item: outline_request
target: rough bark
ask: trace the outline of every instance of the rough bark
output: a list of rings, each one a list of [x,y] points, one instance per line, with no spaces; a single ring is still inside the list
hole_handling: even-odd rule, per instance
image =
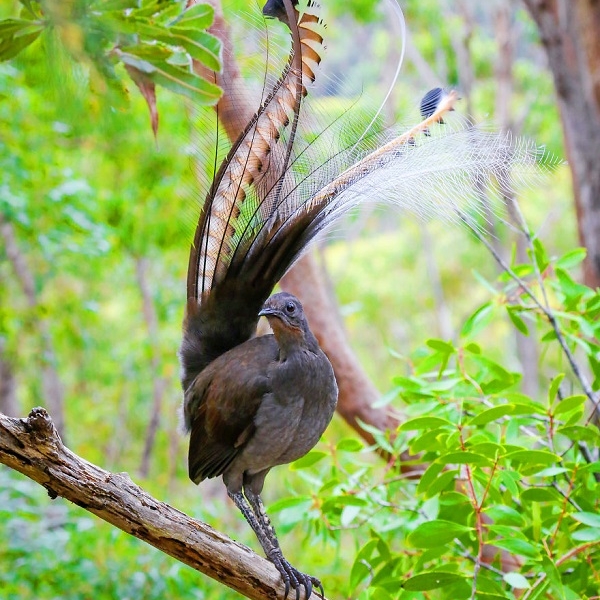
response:
[[[585,283],[591,287],[600,287],[600,47],[600,2],[596,0],[523,0],[526,6],[537,25],[553,76],[560,110],[567,155],[572,174],[574,194],[577,212],[580,242],[589,250],[584,272]]]
[[[372,405],[381,395],[369,378],[349,345],[337,306],[326,286],[321,269],[313,255],[309,254],[301,259],[281,281],[281,287],[299,298],[302,303],[311,328],[334,368],[339,388],[338,413],[369,443],[373,442],[373,436],[360,427],[359,420],[384,431],[396,428],[399,416],[382,409],[374,409]],[[216,83],[223,88],[223,96],[218,105],[218,115],[230,139],[236,139],[242,128],[254,113],[255,107],[241,77],[232,52],[229,31],[218,0],[209,0],[216,10],[215,19],[210,31],[222,41],[224,46],[222,73],[216,76]],[[199,63],[195,69],[205,77],[209,74]],[[196,3],[191,0],[187,4]]]
[[[42,408],[35,408],[26,419],[11,418],[0,414],[0,462],[20,472],[46,488],[51,498],[63,497],[113,525],[251,599],[258,600],[284,598],[284,587],[278,572],[270,562],[203,523],[154,498],[133,482],[127,473],[111,473],[82,459],[64,446],[47,412]]]

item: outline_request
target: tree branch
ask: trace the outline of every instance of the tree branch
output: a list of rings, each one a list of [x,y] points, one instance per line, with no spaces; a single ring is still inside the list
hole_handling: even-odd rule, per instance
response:
[[[64,446],[48,413],[42,408],[34,408],[26,419],[10,418],[0,413],[0,462],[20,472],[46,488],[51,498],[63,497],[113,525],[253,600],[284,599],[284,587],[278,572],[270,562],[203,523],[154,498],[133,482],[127,473],[112,473],[86,461]]]

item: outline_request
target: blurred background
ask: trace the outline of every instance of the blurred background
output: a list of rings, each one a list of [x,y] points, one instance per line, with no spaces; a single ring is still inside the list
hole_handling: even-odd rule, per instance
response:
[[[0,412],[25,417],[34,405],[49,409],[69,449],[108,470],[125,471],[150,493],[257,550],[253,534],[229,503],[221,482],[205,482],[198,489],[187,479],[187,441],[179,431],[180,390],[177,355],[185,298],[187,256],[199,195],[192,162],[199,157],[189,148],[196,128],[186,99],[169,89],[157,88],[160,128],[154,137],[146,101],[119,64],[114,69],[123,86],[118,92],[95,72],[93,36],[79,21],[60,24],[0,66]],[[455,339],[465,319],[490,298],[485,282],[497,278],[498,267],[484,247],[463,228],[443,222],[425,223],[389,210],[368,208],[318,245],[315,253],[336,296],[351,348],[383,398],[396,390],[395,377],[410,373],[412,357],[427,338]],[[417,123],[420,97],[436,85],[460,90],[460,113],[533,140],[559,161],[566,157],[553,82],[535,23],[518,0],[470,1],[400,0],[407,28],[405,57],[400,76],[381,118],[386,125]],[[0,597],[14,599],[234,598],[236,594],[60,499],[50,501],[42,488],[0,465]],[[373,98],[382,98],[399,56],[398,30],[389,25],[376,1],[324,0],[331,39],[346,39],[346,52],[331,51],[332,70],[350,81],[357,70]],[[551,256],[562,255],[580,244],[569,167],[559,163],[520,195],[521,210]],[[319,552],[312,552],[301,511],[276,512],[274,522],[289,560],[308,572],[321,575],[333,598],[350,555],[362,541],[354,536],[349,550],[333,538],[320,541]],[[522,386],[533,398],[560,359],[550,352],[541,363],[539,348],[525,347],[505,313],[472,337],[507,367],[523,374]],[[269,503],[296,494],[310,495],[310,476],[281,466],[270,475],[265,494]],[[355,433],[337,415],[320,445],[326,451]],[[493,222],[492,239],[499,252],[509,258],[516,240],[509,227]],[[244,36],[246,2],[225,5],[234,40]],[[9,0],[0,6],[0,18],[17,17],[28,3]],[[237,58],[250,79],[255,70],[256,55],[243,50]],[[213,119],[211,107],[195,109],[195,119]],[[365,464],[380,470],[379,458],[365,457]],[[328,91],[334,102],[344,87]]]

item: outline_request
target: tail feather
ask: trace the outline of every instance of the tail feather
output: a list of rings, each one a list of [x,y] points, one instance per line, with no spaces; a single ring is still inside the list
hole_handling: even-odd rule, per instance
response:
[[[244,265],[237,260],[246,246],[254,239],[256,223],[266,221],[277,202],[271,191],[276,190],[276,198],[289,196],[289,169],[301,102],[313,80],[324,50],[322,34],[323,26],[311,1],[301,15],[291,0],[274,0],[269,2],[271,12],[289,25],[292,35],[292,50],[284,71],[254,116],[236,140],[215,176],[201,211],[189,257],[187,286],[188,304],[184,326],[184,337],[180,351],[183,385],[186,389],[196,374],[219,355],[251,337],[255,329],[260,308],[275,283],[267,289],[250,282],[240,285],[235,276]]]
[[[508,171],[529,169],[540,161],[538,148],[504,133],[492,133],[465,121],[442,129],[433,127],[455,109],[456,92],[440,93],[422,109],[423,121],[399,134],[377,134],[370,131],[373,119],[365,131],[354,131],[355,123],[342,117],[317,130],[308,142],[295,134],[300,126],[310,133],[310,112],[299,112],[308,87],[314,80],[324,49],[321,22],[311,9],[292,21],[293,50],[285,70],[220,167],[202,209],[191,254],[188,275],[188,309],[181,355],[184,368],[184,385],[211,360],[254,335],[259,309],[278,281],[320,233],[333,225],[355,206],[366,201],[385,202],[413,212],[422,217],[438,216],[473,224],[464,214],[481,209],[482,189],[493,188],[499,180],[506,186]],[[284,2],[290,14],[290,0],[269,0],[279,13]]]
[[[294,44],[286,69],[270,94],[235,143],[215,177],[202,211],[196,231],[188,269],[188,298],[194,298],[200,301],[226,274],[234,250],[228,242],[246,223],[243,214],[257,207],[244,208],[246,201],[254,196],[252,189],[259,190],[272,181],[282,180],[287,170],[295,137],[295,130],[287,137],[283,160],[274,160],[272,156],[274,146],[281,140],[281,131],[296,122],[302,98],[306,95],[306,88],[314,79],[316,67],[320,61],[323,49],[318,16],[312,12],[306,11],[301,15],[295,10],[297,20],[291,27]],[[259,204],[259,209],[264,210],[263,205]]]

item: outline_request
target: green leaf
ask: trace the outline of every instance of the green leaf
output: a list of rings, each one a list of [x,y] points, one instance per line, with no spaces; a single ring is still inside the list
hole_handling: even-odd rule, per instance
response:
[[[281,499],[269,505],[268,512],[273,514],[289,508],[292,508],[306,505],[307,507],[311,505],[313,501],[311,497],[306,495],[302,496],[297,496],[286,498]]]
[[[584,529],[579,529],[572,534],[572,538],[577,541],[584,542],[593,542],[600,541],[600,528],[582,528]]]
[[[393,378],[394,385],[397,385],[400,390],[404,390],[414,392],[419,392],[423,388],[424,382],[420,380],[415,381],[415,380],[407,377],[397,376]]]
[[[516,312],[519,309],[511,306],[507,306],[506,308],[509,317],[513,324],[517,329],[520,332],[527,337],[529,335],[529,331],[524,321]]]
[[[585,258],[587,254],[587,250],[584,248],[576,248],[566,253],[560,258],[555,262],[556,266],[565,269],[569,269],[574,267],[581,263]]]
[[[485,410],[471,419],[471,420],[466,423],[469,425],[484,425],[493,421],[495,421],[513,412],[515,407],[511,404],[506,404],[504,405],[496,406]]]
[[[337,451],[352,452],[358,452],[364,449],[364,445],[356,438],[345,438],[339,441],[336,447]]]
[[[321,451],[313,450],[301,458],[291,463],[290,469],[295,471],[311,467],[312,466],[327,456],[327,453]]]
[[[522,514],[513,508],[505,505],[500,504],[486,508],[483,512],[488,515],[495,524],[501,524],[522,527],[525,525],[525,520]]]
[[[562,461],[561,457],[548,451],[542,450],[517,450],[519,451],[510,452],[504,457],[509,460],[517,461],[524,464],[552,464]]]
[[[464,346],[464,350],[477,355],[481,354],[481,347],[477,344],[473,342],[472,342],[470,343],[469,343]]]
[[[442,464],[467,464],[486,465],[490,465],[493,463],[485,456],[468,451],[456,451],[458,452],[453,452],[440,456],[436,461]]]
[[[416,489],[416,493],[420,494],[424,493],[431,484],[436,480],[443,469],[443,465],[433,462],[427,467],[425,471],[421,476],[418,484]]]
[[[363,499],[353,495],[341,495],[328,498],[322,505],[322,511],[325,513],[329,512],[339,507],[348,506],[352,506],[363,507],[368,505],[367,501]]]
[[[207,4],[196,4],[186,9],[174,22],[179,28],[188,28],[205,30],[212,24],[214,17],[214,11],[213,7]]]
[[[111,20],[111,24],[114,29],[123,33],[138,35],[150,42],[158,41],[168,45],[182,47],[193,58],[203,63],[211,70],[220,71],[221,43],[219,39],[204,31],[189,29],[184,29],[174,26],[169,29],[153,23],[149,23],[146,19],[126,19],[116,18]],[[127,51],[134,53],[131,47]]]
[[[549,263],[549,259],[545,249],[543,245],[540,240],[537,238],[533,240],[534,252],[534,257],[539,270],[542,274],[545,271]]]
[[[561,474],[568,472],[568,469],[561,467],[550,467],[537,473],[537,477],[554,477]]]
[[[398,428],[398,431],[409,431],[427,429],[436,429],[442,427],[450,427],[455,428],[456,426],[448,420],[438,417],[431,417],[418,417],[407,421]]]
[[[169,30],[171,35],[169,43],[173,43],[182,47],[195,59],[201,62],[210,69],[216,71],[220,71],[221,51],[221,43],[219,39],[206,32],[182,29],[174,27]]]
[[[119,56],[122,61],[140,70],[156,83],[173,92],[187,97],[198,102],[211,105],[216,103],[222,94],[221,88],[192,73],[188,70],[151,59],[144,58],[144,52],[140,52],[140,48],[128,48],[127,52],[120,52]]]
[[[406,580],[401,585],[401,587],[408,591],[427,591],[441,588],[446,586],[449,584],[466,578],[465,576],[457,573],[438,571],[422,572]]]
[[[598,444],[600,440],[600,435],[597,427],[590,423],[586,426],[576,425],[568,425],[557,428],[556,433],[562,435],[575,442],[584,441],[590,442]]]
[[[576,513],[571,513],[570,516],[577,521],[583,524],[591,527],[600,528],[600,514],[588,512],[578,512]]]
[[[489,545],[497,547],[506,550],[511,553],[537,559],[540,557],[540,552],[536,546],[522,539],[501,539],[497,540],[493,540],[488,542]]]
[[[504,581],[514,588],[519,589],[526,589],[531,587],[527,579],[522,575],[516,572],[511,572],[509,573],[505,573],[503,576]]]
[[[8,40],[16,34],[23,35],[29,29],[41,30],[45,26],[41,23],[25,19],[19,19],[10,18],[6,19],[0,20],[0,39]]]
[[[520,496],[522,502],[561,502],[561,495],[553,488],[543,487],[537,487],[535,488],[530,488],[523,491]]]
[[[498,444],[491,442],[480,442],[469,446],[469,450],[476,453],[484,456],[490,459],[495,460],[499,457],[503,455],[505,451],[504,447]]]
[[[395,387],[384,394],[377,400],[372,404],[373,408],[382,408],[389,405],[392,402],[398,398],[401,388]]]
[[[470,335],[473,335],[482,329],[491,319],[494,307],[494,303],[490,301],[484,304],[475,311],[465,322],[460,333],[461,337],[466,337]]]
[[[449,342],[437,339],[429,339],[426,343],[429,347],[435,350],[446,353],[451,354],[457,351],[456,350],[453,345]]]
[[[425,493],[425,498],[431,498],[450,487],[454,488],[455,484],[454,481],[459,475],[459,469],[453,469],[451,470],[446,470],[429,485]]]
[[[589,288],[574,281],[566,271],[560,268],[555,269],[557,279],[559,283],[561,291],[564,293],[566,298],[572,302],[576,302],[582,296],[590,291]]]
[[[139,4],[138,0],[106,0],[102,3],[101,8],[103,12],[116,11],[122,11],[126,9],[133,9],[137,8]]]
[[[379,542],[379,539],[371,539],[361,548],[356,557],[350,573],[350,586],[354,588],[371,573],[371,568],[372,563],[371,556],[377,547]]]
[[[431,548],[443,545],[466,533],[473,531],[473,528],[450,521],[439,519],[422,523],[414,530],[410,533],[407,539],[408,543],[415,547],[422,548]]]
[[[559,388],[565,376],[563,372],[554,377],[550,386],[548,394],[548,404],[549,406],[553,404]]]
[[[586,402],[587,398],[585,395],[574,395],[565,398],[559,402],[557,406],[553,410],[554,416],[565,413],[580,407]]]
[[[39,36],[42,30],[40,29],[31,33],[14,37],[0,38],[0,61],[3,61],[11,59],[36,40]]]
[[[426,431],[410,442],[410,452],[413,454],[417,454],[423,451],[433,451],[445,449],[445,441],[449,435],[448,429],[437,429]]]

